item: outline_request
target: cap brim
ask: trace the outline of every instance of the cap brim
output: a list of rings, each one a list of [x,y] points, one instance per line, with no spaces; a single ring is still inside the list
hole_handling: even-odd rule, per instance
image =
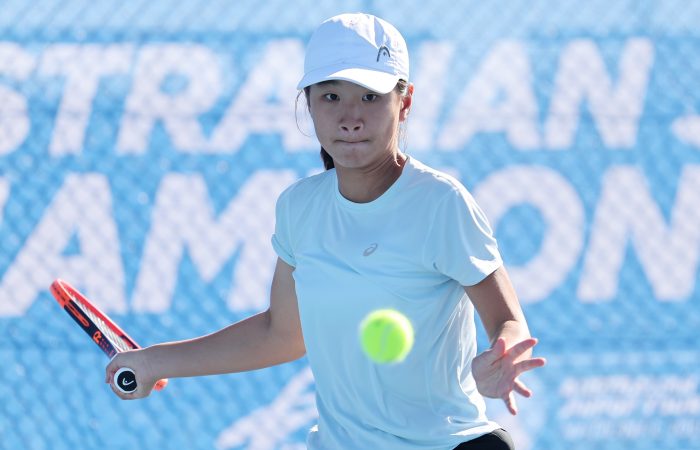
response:
[[[358,68],[349,68],[339,69],[335,67],[318,69],[307,73],[298,84],[297,89],[303,89],[314,84],[326,81],[339,80],[351,82],[359,85],[379,94],[385,94],[391,92],[396,86],[400,78],[398,75],[374,70]]]

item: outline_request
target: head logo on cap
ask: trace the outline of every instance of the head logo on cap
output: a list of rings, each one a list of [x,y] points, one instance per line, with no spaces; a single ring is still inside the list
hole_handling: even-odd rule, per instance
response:
[[[382,45],[379,49],[378,54],[377,52],[377,57],[376,61],[378,62],[380,60],[380,56],[384,55],[385,56],[388,58],[392,57],[391,56],[389,49],[384,45]]]
[[[343,80],[358,84],[380,94],[387,93],[394,89],[400,79],[408,81],[409,69],[408,50],[404,39],[395,27],[380,18],[367,14],[342,14],[331,18],[323,22],[312,35],[307,47],[304,66],[304,75],[298,86],[298,90],[320,82],[332,80]]]

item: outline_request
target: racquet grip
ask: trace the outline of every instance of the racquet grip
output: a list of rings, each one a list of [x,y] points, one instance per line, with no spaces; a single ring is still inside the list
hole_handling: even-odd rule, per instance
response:
[[[123,368],[118,369],[113,378],[114,384],[117,389],[123,393],[132,393],[137,389],[137,385],[134,371],[130,368],[126,367],[121,367]]]
[[[123,393],[131,393],[135,391],[137,387],[134,370],[127,367],[121,367],[115,374],[113,378],[115,387]],[[168,384],[168,379],[160,379],[155,385],[155,390],[160,391]]]

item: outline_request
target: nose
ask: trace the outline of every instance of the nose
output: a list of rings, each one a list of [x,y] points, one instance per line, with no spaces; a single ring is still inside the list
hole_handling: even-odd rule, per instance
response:
[[[348,105],[344,111],[339,122],[339,126],[342,131],[348,133],[355,133],[363,130],[364,122],[358,105]]]
[[[341,123],[341,129],[345,132],[349,132],[347,133],[361,131],[362,127],[363,126],[361,121],[357,120],[352,122],[346,121],[343,123]]]

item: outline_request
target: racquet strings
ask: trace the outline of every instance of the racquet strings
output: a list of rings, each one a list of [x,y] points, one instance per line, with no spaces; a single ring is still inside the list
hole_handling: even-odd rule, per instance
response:
[[[86,315],[95,325],[100,331],[112,344],[118,352],[121,352],[134,349],[125,339],[124,339],[113,330],[105,321],[82,304],[78,299],[71,295],[72,300],[82,313]]]

